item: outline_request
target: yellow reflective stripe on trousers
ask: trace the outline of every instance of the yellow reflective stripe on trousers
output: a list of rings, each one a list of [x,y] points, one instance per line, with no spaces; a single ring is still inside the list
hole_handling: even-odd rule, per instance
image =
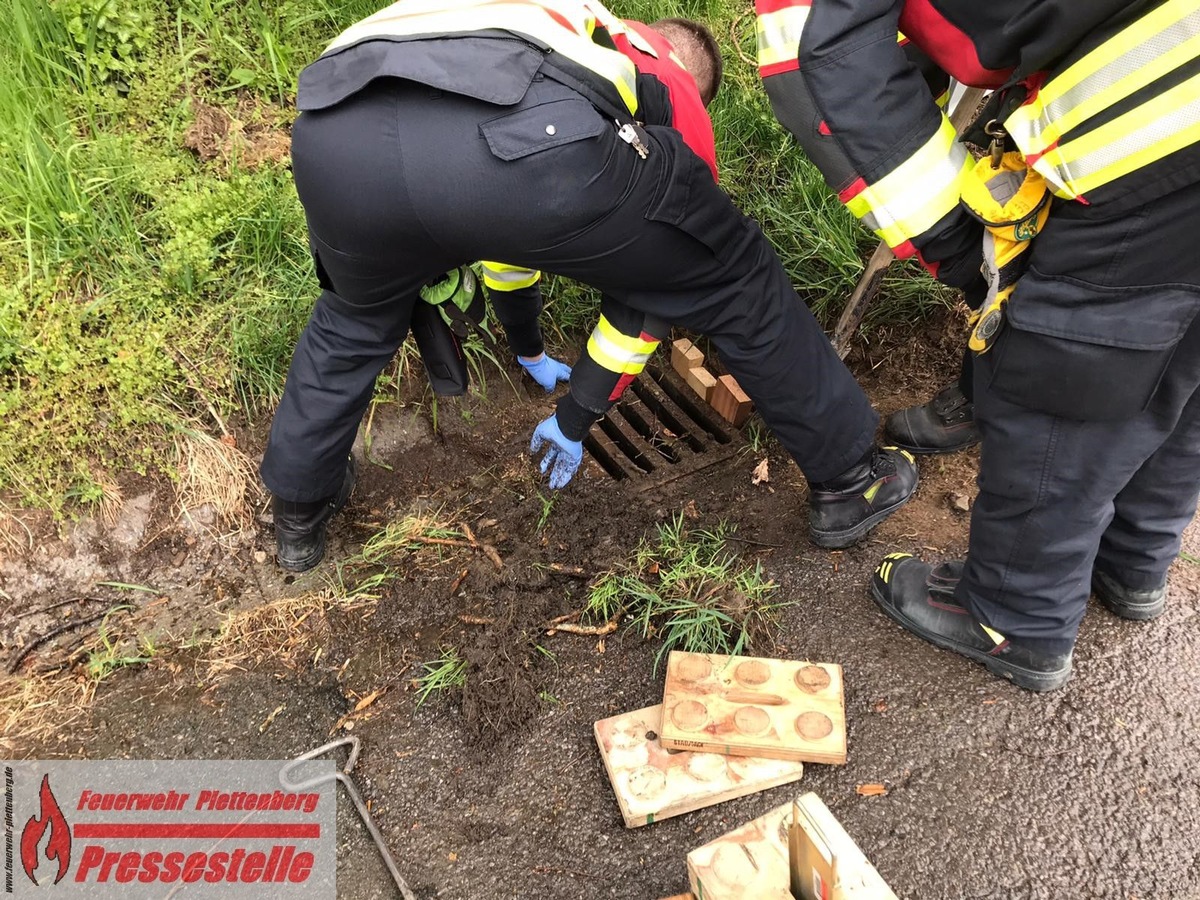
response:
[[[797,58],[802,34],[810,8],[806,6],[794,6],[758,15],[756,28],[757,40],[757,61],[760,68],[794,60]]]
[[[641,372],[659,342],[644,340],[638,337],[623,334],[602,315],[599,321],[588,340],[587,349],[588,355],[605,369],[614,373],[635,375]]]
[[[614,85],[630,113],[637,112],[636,70],[632,61],[622,53],[594,42],[589,34],[592,20],[611,30],[623,31],[620,21],[598,2],[574,0],[555,0],[543,3],[536,0],[400,0],[348,28],[326,48],[326,53],[372,38],[435,36],[495,30],[526,36],[583,66]]]
[[[488,261],[482,261],[483,278],[485,286],[490,290],[503,292],[514,291],[529,287],[538,282],[541,276],[541,272],[523,267]]]
[[[1055,186],[1055,194],[1070,198],[1077,197],[1119,178],[1200,140],[1200,74],[1096,129],[1051,151],[1035,161],[1032,166]]]
[[[1006,129],[1027,156],[1040,154],[1077,126],[1200,55],[1200,0],[1170,0],[1123,30],[1044,85],[1033,100],[1015,110],[1004,123]]]
[[[969,170],[971,161],[964,147],[957,142],[955,129],[943,115],[940,128],[926,143],[897,168],[847,201],[846,206],[893,249],[924,233],[958,205],[960,194],[960,180]]]

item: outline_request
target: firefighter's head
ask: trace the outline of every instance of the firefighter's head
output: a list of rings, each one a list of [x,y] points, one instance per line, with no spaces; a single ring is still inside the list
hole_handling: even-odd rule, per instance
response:
[[[703,102],[706,107],[711,103],[717,94],[722,80],[723,64],[719,46],[710,31],[702,23],[682,18],[666,18],[654,22],[650,27],[660,34],[671,44],[680,60],[696,82]]]

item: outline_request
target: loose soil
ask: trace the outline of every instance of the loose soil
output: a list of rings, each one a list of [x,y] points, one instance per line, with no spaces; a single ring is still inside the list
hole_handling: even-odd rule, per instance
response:
[[[1199,722],[1181,671],[1200,658],[1194,631],[1178,629],[1196,610],[1196,566],[1179,564],[1169,616],[1145,628],[1129,627],[1096,610],[1087,617],[1075,683],[1061,694],[1035,698],[908,637],[874,610],[864,591],[872,566],[892,549],[949,559],[964,554],[977,452],[923,460],[919,496],[856,548],[830,554],[807,542],[804,479],[774,442],[650,492],[614,482],[590,461],[542,520],[547,492],[525,450],[530,427],[552,410],[552,401],[513,375],[518,387],[491,378],[487,397],[438,403],[436,432],[427,398],[404,397],[376,408],[355,494],[333,530],[328,560],[316,573],[288,577],[274,566],[265,510],[252,531],[218,537],[200,509],[181,519],[167,484],[131,480],[115,523],[85,522],[63,529],[24,515],[35,550],[9,553],[0,570],[9,612],[0,622],[0,659],[10,661],[39,637],[122,603],[131,607],[53,638],[21,660],[21,674],[58,671],[53,684],[84,686],[29,714],[44,722],[11,721],[2,740],[12,757],[290,758],[347,732],[364,742],[356,777],[409,883],[420,897],[657,897],[686,889],[685,853],[788,799],[795,789],[782,788],[637,830],[624,830],[591,736],[593,721],[660,701],[657,643],[625,629],[604,637],[544,633],[543,623],[583,607],[589,582],[632,552],[643,535],[683,511],[696,525],[736,524],[735,546],[777,581],[786,606],[775,634],[754,644],[753,652],[844,664],[851,763],[844,767],[810,766],[799,786],[819,792],[902,896],[1200,896],[1196,817],[1170,810],[1200,807],[1194,770]],[[852,364],[882,414],[921,401],[955,376],[962,326],[953,318],[856,350]],[[498,551],[503,567],[470,547],[428,546],[394,560],[404,575],[355,603],[306,602],[365,540],[388,522],[421,510],[461,526]],[[351,813],[339,817],[339,896],[354,899],[397,896]],[[100,625],[121,655],[136,656],[139,640],[169,649],[109,675],[86,704],[85,648],[95,650]],[[468,661],[467,689],[418,705],[413,680],[447,646]],[[203,643],[230,617],[290,599],[298,604],[270,629],[231,647]],[[1173,640],[1178,667],[1145,670],[1156,640]],[[1144,703],[1109,687],[1123,670],[1145,685]],[[252,456],[261,450],[262,430],[243,428],[235,438]],[[770,461],[770,483],[752,485],[750,475],[764,454]],[[887,785],[879,798],[857,795],[860,783]]]

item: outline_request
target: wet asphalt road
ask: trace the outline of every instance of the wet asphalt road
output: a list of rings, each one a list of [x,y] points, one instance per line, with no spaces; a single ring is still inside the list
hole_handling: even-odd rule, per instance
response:
[[[881,541],[842,555],[834,572],[828,556],[816,553],[769,567],[788,595],[808,598],[785,614],[781,653],[844,664],[850,757],[846,767],[810,765],[801,782],[635,830],[624,830],[595,748],[590,727],[595,718],[658,702],[661,682],[643,645],[633,639],[610,638],[606,655],[563,660],[548,688],[562,702],[514,745],[471,764],[452,716],[418,713],[414,729],[398,740],[423,749],[375,785],[397,854],[420,897],[657,898],[686,890],[685,853],[806,790],[818,792],[901,898],[1200,898],[1200,627],[1199,565],[1177,562],[1168,611],[1155,623],[1121,622],[1092,601],[1077,650],[1075,678],[1060,692],[1039,695],[1022,692],[963,659],[917,642],[875,610],[862,586],[883,549]],[[344,873],[339,894],[347,898],[391,896],[365,874]],[[857,784],[884,783],[886,796],[860,797]],[[897,535],[887,549],[921,549]],[[1200,559],[1194,528],[1184,548]],[[619,676],[609,673],[613,653],[623,655]]]

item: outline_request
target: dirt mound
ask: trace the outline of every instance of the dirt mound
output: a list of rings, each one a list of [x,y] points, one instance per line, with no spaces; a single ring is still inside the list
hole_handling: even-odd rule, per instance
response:
[[[251,172],[263,165],[285,164],[290,156],[290,132],[283,111],[272,104],[243,94],[239,99],[233,115],[223,108],[210,104],[199,98],[192,97],[193,123],[184,134],[184,146],[205,162],[217,162],[224,168],[240,167]]]

